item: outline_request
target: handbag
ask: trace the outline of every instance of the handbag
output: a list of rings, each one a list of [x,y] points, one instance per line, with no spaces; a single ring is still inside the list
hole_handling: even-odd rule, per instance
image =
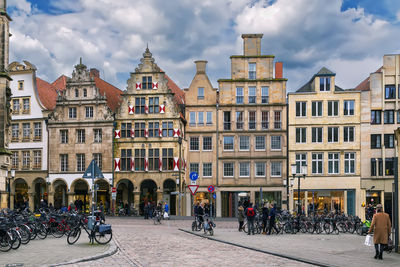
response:
[[[373,246],[373,239],[372,235],[368,234],[365,239],[364,244],[366,246]]]

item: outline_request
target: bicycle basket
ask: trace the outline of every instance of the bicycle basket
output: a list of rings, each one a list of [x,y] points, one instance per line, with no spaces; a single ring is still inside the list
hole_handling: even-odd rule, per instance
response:
[[[110,233],[111,231],[111,225],[109,224],[103,224],[99,225],[99,232],[102,233]]]

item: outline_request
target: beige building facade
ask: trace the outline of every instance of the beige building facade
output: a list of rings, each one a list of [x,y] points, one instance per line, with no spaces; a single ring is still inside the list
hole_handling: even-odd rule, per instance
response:
[[[250,201],[254,204],[260,204],[267,201],[276,203],[278,207],[286,208],[286,190],[283,183],[287,176],[287,142],[286,127],[287,123],[286,92],[286,80],[282,76],[282,63],[278,62],[274,63],[274,55],[261,55],[261,42],[262,34],[242,34],[244,50],[243,55],[231,55],[231,78],[218,80],[217,137],[216,155],[217,159],[216,174],[216,200],[217,216],[230,217],[236,216],[238,204]]]
[[[314,211],[321,212],[334,210],[354,215],[360,215],[361,209],[360,190],[361,160],[361,152],[360,102],[361,92],[353,90],[343,90],[335,84],[335,73],[323,67],[312,79],[295,92],[288,94],[289,112],[289,164],[296,164],[296,173],[300,173],[300,166],[307,166],[307,176],[300,178],[300,201],[302,210],[306,213]],[[294,174],[290,171],[290,180],[288,184],[290,191],[290,211],[298,211],[298,178],[292,179]]]
[[[184,214],[186,200],[182,196],[186,187],[185,181],[186,151],[185,121],[183,112],[184,96],[183,92],[157,65],[148,48],[147,48],[139,65],[131,74],[127,88],[121,98],[121,104],[115,116],[114,149],[114,185],[117,190],[116,200],[118,205],[133,205],[143,215],[144,205],[150,202],[156,203],[162,201],[168,203],[170,208],[170,215]]]

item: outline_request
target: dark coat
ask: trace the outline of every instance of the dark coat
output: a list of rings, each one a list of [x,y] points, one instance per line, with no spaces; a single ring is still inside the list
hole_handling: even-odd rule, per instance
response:
[[[374,237],[373,235],[374,240],[374,244],[388,244],[388,238],[390,234],[391,230],[391,224],[389,216],[387,213],[379,212],[374,215],[372,221],[371,226],[369,232],[374,231]]]

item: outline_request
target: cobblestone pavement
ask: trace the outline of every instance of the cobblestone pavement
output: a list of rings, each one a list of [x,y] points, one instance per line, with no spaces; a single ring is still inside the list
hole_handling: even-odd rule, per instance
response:
[[[113,225],[113,234],[115,239],[121,250],[117,253],[109,257],[89,262],[84,262],[67,266],[176,266],[283,266],[309,266],[302,263],[241,248],[206,239],[179,231],[178,228],[183,227],[187,228],[191,225],[191,221],[186,220],[172,221],[162,221],[162,225],[154,225],[152,220],[116,218],[112,218],[108,221]],[[218,227],[224,227],[228,229],[236,228],[236,223],[232,222],[218,222]]]

